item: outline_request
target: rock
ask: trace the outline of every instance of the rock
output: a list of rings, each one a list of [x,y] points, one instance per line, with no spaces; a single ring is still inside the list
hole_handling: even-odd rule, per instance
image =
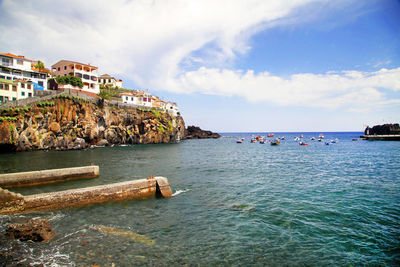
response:
[[[200,127],[192,126],[188,126],[186,130],[185,131],[185,139],[203,139],[212,138],[217,139],[215,138],[220,138],[220,136],[218,133],[214,133],[210,131],[206,131],[199,128]]]
[[[385,124],[383,125],[378,125],[374,126],[371,128],[367,126],[367,127],[364,132],[366,136],[367,135],[399,135],[400,133],[400,128],[399,124]]]
[[[50,122],[49,129],[49,130],[54,132],[55,133],[61,132],[60,131],[60,124],[56,122],[52,122],[51,124]]]
[[[43,219],[32,219],[26,223],[20,224],[13,224],[9,225],[6,231],[9,237],[13,239],[18,239],[21,241],[26,241],[30,240],[36,242],[47,242],[55,236],[55,232],[51,226],[49,220]]]
[[[104,139],[102,139],[98,141],[96,145],[99,146],[104,146],[109,145],[108,141]]]

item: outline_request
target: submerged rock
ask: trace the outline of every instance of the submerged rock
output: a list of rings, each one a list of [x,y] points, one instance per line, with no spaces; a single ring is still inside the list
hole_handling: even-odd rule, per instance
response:
[[[47,242],[55,236],[55,232],[51,226],[49,220],[45,219],[32,219],[26,223],[17,224],[13,224],[9,225],[6,231],[9,237],[13,239],[18,239],[21,241],[26,241],[30,240],[36,242]]]
[[[111,227],[101,225],[97,225],[90,228],[96,230],[104,234],[121,237],[135,242],[144,244],[149,245],[153,245],[155,244],[155,240],[153,240],[143,235],[138,234],[130,231]]]

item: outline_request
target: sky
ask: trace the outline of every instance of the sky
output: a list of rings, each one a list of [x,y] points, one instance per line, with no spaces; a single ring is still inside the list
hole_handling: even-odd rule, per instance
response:
[[[283,132],[362,131],[368,125],[400,122],[400,1],[396,0],[215,0],[117,0],[113,1],[99,0],[0,0],[0,52],[21,55],[31,59],[43,61],[48,68],[60,60],[65,59],[99,66],[99,75],[107,73],[123,80],[125,88],[145,90],[166,100],[176,102],[187,126],[192,125],[218,132]]]

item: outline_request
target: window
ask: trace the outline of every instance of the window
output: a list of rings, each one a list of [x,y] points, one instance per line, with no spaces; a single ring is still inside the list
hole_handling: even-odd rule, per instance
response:
[[[11,80],[11,77],[6,77],[7,80]]]
[[[39,86],[43,86],[43,81],[39,81],[38,84]]]
[[[111,79],[108,79],[108,82],[111,83]]]
[[[17,90],[17,89],[16,85],[13,85],[12,88],[12,90],[16,92]]]
[[[133,97],[131,97],[131,101],[133,101]]]
[[[143,102],[147,102],[147,98],[143,98]]]
[[[27,87],[27,89],[31,89],[31,84],[28,84]]]
[[[58,71],[60,71],[60,67],[58,67]]]
[[[32,93],[28,93],[28,97],[32,97]]]
[[[0,105],[3,104],[3,100],[4,102],[3,97],[3,96],[0,96]]]
[[[21,96],[25,96],[25,92],[23,90],[21,93]]]
[[[3,84],[0,84],[0,89],[5,89]]]
[[[23,60],[17,60],[17,64],[19,65],[23,65]]]
[[[14,97],[13,96],[12,101],[16,101],[16,97]]]
[[[4,58],[2,58],[2,65],[8,66],[12,65],[12,59]]]
[[[71,66],[71,69],[74,69],[74,66]]]
[[[128,101],[128,96],[126,96],[126,101]]]
[[[81,78],[82,78],[82,74],[78,73],[76,73],[75,76]]]
[[[5,96],[4,98],[4,102],[8,102],[9,99],[8,96]]]
[[[84,79],[89,79],[89,75],[85,74],[83,76]]]
[[[2,79],[5,79],[7,77],[0,75],[1,80]]]
[[[23,83],[21,83],[21,88],[25,88],[25,84]]]
[[[46,77],[46,75],[45,74],[41,74],[40,77],[41,79],[45,79]]]
[[[67,68],[67,66],[64,66],[64,70],[68,69]]]

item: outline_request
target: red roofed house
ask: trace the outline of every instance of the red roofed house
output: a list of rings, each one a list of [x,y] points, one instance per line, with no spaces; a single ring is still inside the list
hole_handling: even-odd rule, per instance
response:
[[[107,74],[104,74],[99,77],[99,83],[102,85],[107,85],[113,87],[118,87],[122,88],[122,80],[118,79]]]
[[[98,94],[100,93],[100,88],[99,90],[97,67],[89,64],[85,64],[77,62],[66,60],[62,60],[51,66],[53,72],[58,76],[75,76],[81,78],[83,83],[83,88],[80,90]]]
[[[44,71],[46,70],[38,70],[31,66],[37,61],[35,61],[28,59],[23,56],[19,56],[9,53],[0,53],[0,79],[12,80],[16,80],[20,79],[28,82],[32,82],[35,88],[41,90],[47,90],[47,79],[49,74]]]

